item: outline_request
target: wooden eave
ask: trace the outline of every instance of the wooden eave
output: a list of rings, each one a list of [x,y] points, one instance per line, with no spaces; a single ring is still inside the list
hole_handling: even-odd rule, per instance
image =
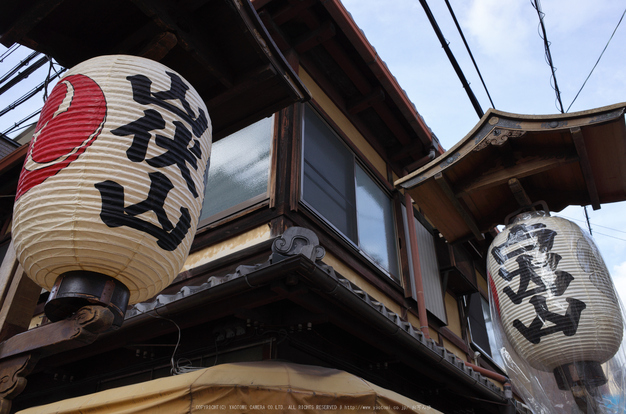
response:
[[[576,113],[553,115],[519,115],[490,109],[466,137],[442,156],[395,182],[397,188],[406,190],[433,224],[449,242],[478,238],[498,224],[504,224],[505,218],[519,209],[543,200],[551,211],[559,211],[570,205],[591,205],[598,210],[601,204],[626,200],[626,128],[624,118],[626,103],[614,105]]]
[[[0,40],[6,46],[19,43],[51,56],[61,64],[68,68],[92,57],[109,54],[127,54],[147,57],[158,61],[175,70],[188,80],[200,94],[208,107],[213,126],[214,137],[219,138],[298,101],[309,99],[310,95],[272,40],[249,1],[235,0],[185,0],[174,3],[158,0],[5,0],[0,3]]]
[[[363,135],[400,176],[408,166],[420,160],[434,148],[437,154],[443,153],[443,149],[391,73],[339,0],[252,0],[274,40],[284,53],[294,53],[303,67]]]

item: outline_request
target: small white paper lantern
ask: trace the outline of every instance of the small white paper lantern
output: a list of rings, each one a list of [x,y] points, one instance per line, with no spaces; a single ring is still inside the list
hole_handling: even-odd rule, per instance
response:
[[[623,325],[620,306],[608,271],[594,243],[576,224],[558,217],[550,217],[543,212],[521,214],[495,238],[489,249],[488,266],[492,295],[507,338],[519,356],[534,368],[544,371],[554,371],[560,388],[567,389],[566,382],[571,380],[570,373],[576,371],[595,387],[604,381],[600,365],[613,357],[619,348],[622,340]]]
[[[20,179],[14,209],[13,238],[19,260],[28,276],[52,294],[45,311],[54,320],[87,303],[108,303],[112,298],[123,301],[109,306],[117,315],[116,325],[120,325],[128,303],[123,303],[124,288],[131,304],[148,299],[162,290],[176,277],[186,258],[195,233],[204,195],[204,185],[211,145],[211,127],[207,109],[197,92],[178,74],[157,62],[132,56],[113,55],[94,58],[73,67],[53,89],[43,109],[31,143]],[[70,307],[57,315],[57,311],[66,306],[50,302],[65,296]],[[83,285],[87,292],[72,293],[78,285]]]

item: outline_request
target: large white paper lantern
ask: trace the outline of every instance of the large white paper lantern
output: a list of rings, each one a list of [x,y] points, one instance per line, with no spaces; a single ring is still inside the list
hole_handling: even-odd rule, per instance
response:
[[[535,369],[554,372],[561,388],[567,388],[565,382],[570,381],[572,376],[587,376],[586,381],[597,387],[604,381],[600,365],[610,359],[620,347],[623,329],[620,306],[608,271],[594,243],[576,224],[558,217],[551,217],[543,212],[521,214],[495,238],[489,249],[488,258],[489,277],[495,308],[499,314],[506,337],[519,356]]]
[[[123,296],[132,304],[150,298],[170,284],[182,267],[194,237],[203,200],[205,179],[211,145],[211,126],[206,106],[192,86],[174,71],[154,61],[133,56],[114,55],[94,58],[73,67],[55,86],[45,104],[29,148],[18,186],[13,223],[13,238],[19,260],[28,276],[51,293],[45,312],[54,320],[87,303],[106,303],[116,314],[116,324],[120,325],[126,306]]]

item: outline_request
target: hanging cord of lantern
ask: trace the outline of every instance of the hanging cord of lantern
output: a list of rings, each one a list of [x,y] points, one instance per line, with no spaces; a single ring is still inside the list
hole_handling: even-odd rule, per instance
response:
[[[626,8],[620,18],[616,26],[601,53],[581,87],[568,107],[566,112],[568,112],[578,97],[588,81],[609,45],[615,34],[623,19],[626,14]]]

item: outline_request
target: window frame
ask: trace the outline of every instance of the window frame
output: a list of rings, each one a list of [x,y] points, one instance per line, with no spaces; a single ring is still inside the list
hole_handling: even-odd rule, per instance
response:
[[[501,362],[501,356],[497,360],[493,355],[498,349],[491,349],[492,341],[496,340],[495,336],[496,334],[493,329],[488,329],[484,317],[484,312],[483,303],[484,301],[489,309],[490,305],[489,301],[481,291],[479,291],[469,296],[463,296],[464,305],[467,314],[466,316],[468,327],[470,344],[472,348],[480,353],[481,357],[485,359],[498,368],[503,370],[503,362]],[[489,347],[489,352],[480,345],[474,340],[474,335],[470,315],[470,303],[472,295],[474,295],[480,299],[481,318],[485,323],[484,327]]]
[[[197,231],[201,230],[219,222],[225,222],[264,207],[269,207],[274,189],[273,180],[275,176],[274,170],[276,169],[275,156],[275,149],[278,126],[279,122],[277,122],[278,114],[274,114],[257,121],[214,142],[213,144],[228,138],[230,136],[258,122],[260,122],[268,118],[272,118],[270,130],[269,144],[270,148],[268,166],[268,175],[266,189],[265,193],[259,194],[212,215],[206,217],[198,222]],[[210,159],[209,161],[209,174],[210,172]],[[212,149],[211,158],[213,154],[213,147]]]
[[[299,170],[300,176],[298,182],[299,186],[298,193],[299,204],[331,230],[332,234],[336,236],[356,253],[363,257],[390,281],[402,288],[402,267],[397,224],[398,217],[394,206],[395,202],[394,198],[385,182],[376,173],[374,168],[342,133],[338,127],[331,122],[323,110],[312,104],[307,104],[302,107],[300,128],[301,136],[300,147]],[[306,137],[305,131],[307,109],[320,119],[339,142],[350,154],[353,162],[352,175],[352,181],[355,193],[354,208],[356,228],[356,236],[357,242],[353,241],[304,198],[305,143]],[[382,266],[369,254],[359,246],[359,226],[356,213],[358,208],[356,197],[357,183],[357,176],[356,169],[358,165],[365,173],[378,187],[388,199],[390,203],[393,224],[395,255],[397,274],[393,274]]]

